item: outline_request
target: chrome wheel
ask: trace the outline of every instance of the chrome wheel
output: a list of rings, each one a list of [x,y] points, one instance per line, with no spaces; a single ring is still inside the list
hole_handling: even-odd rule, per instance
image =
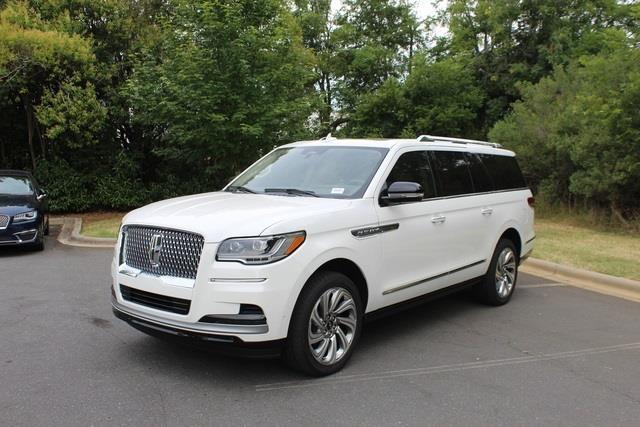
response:
[[[308,327],[308,343],[312,354],[316,361],[324,365],[331,365],[342,359],[347,353],[355,337],[357,324],[357,314],[355,302],[352,295],[346,290],[342,288],[331,288],[323,293],[316,302],[311,312]]]
[[[510,295],[514,287],[516,278],[516,258],[512,248],[506,247],[499,254],[496,265],[495,278],[495,285],[498,296],[503,299]]]

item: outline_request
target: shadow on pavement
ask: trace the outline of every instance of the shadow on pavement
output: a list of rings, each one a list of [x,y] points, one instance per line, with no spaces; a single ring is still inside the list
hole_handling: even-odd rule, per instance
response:
[[[304,380],[312,378],[291,370],[278,359],[250,359],[224,356],[201,349],[185,346],[140,334],[134,342],[129,341],[119,349],[125,353],[116,357],[129,359],[129,367],[152,369],[150,375],[159,374],[173,381],[182,381],[209,386],[232,383],[234,387],[240,386],[249,387],[267,383]],[[395,345],[405,340],[408,335],[414,335],[432,327],[435,322],[453,320],[461,313],[481,307],[472,300],[469,294],[465,291],[375,320],[366,324],[359,345],[354,354],[354,359],[366,358],[367,353],[386,346]],[[360,365],[352,360],[342,372],[335,375],[351,373],[353,368]]]

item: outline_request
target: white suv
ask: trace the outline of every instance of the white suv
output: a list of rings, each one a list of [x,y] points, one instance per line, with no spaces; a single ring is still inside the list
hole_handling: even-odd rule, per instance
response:
[[[280,352],[294,368],[313,375],[327,375],[343,368],[357,344],[364,320],[389,308],[470,285],[482,301],[497,306],[509,301],[516,285],[518,265],[533,250],[533,199],[512,152],[486,142],[427,136],[416,139],[360,140],[329,138],[280,146],[259,160],[219,192],[193,195],[155,203],[129,213],[124,219],[112,267],[112,304],[115,315],[148,334],[177,338],[231,350],[252,351],[256,356]]]

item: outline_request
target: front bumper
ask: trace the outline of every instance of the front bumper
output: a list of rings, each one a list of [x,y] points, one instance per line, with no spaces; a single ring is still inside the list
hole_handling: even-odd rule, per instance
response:
[[[141,313],[124,306],[112,299],[112,309],[115,316],[137,329],[149,335],[167,340],[181,343],[227,355],[255,358],[268,358],[280,356],[285,340],[278,340],[255,342],[246,342],[235,336],[217,334],[218,327],[195,327],[189,324],[161,319],[153,319],[147,314]]]
[[[0,230],[0,246],[4,246],[23,245],[35,243],[42,237],[40,233],[40,219],[21,223],[11,223],[5,228]]]
[[[215,260],[217,243],[204,243],[196,280],[191,280],[140,273],[124,265],[118,265],[119,255],[117,249],[112,266],[112,289],[114,309],[147,324],[179,331],[181,333],[201,335],[219,335],[237,339],[245,343],[271,342],[285,339],[288,334],[289,320],[299,292],[306,279],[305,268],[309,268],[309,261],[304,259],[304,252],[297,251],[285,260],[267,265],[248,266],[235,262],[219,262]],[[266,319],[261,323],[251,323],[251,316],[244,314],[246,308],[254,308]],[[174,300],[185,309],[181,312],[166,306]],[[127,293],[132,290],[140,295],[132,297]]]

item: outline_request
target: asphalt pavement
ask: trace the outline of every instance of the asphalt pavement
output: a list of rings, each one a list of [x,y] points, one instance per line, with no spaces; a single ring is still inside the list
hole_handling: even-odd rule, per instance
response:
[[[465,294],[455,295],[367,324],[359,347],[344,371],[325,379],[311,379],[290,371],[277,360],[248,360],[229,358],[171,344],[146,336],[113,317],[110,306],[108,273],[112,250],[66,247],[49,238],[44,252],[36,253],[0,249],[0,426],[172,425],[509,425],[640,425],[640,304],[521,274],[513,301],[498,309],[479,305]]]

